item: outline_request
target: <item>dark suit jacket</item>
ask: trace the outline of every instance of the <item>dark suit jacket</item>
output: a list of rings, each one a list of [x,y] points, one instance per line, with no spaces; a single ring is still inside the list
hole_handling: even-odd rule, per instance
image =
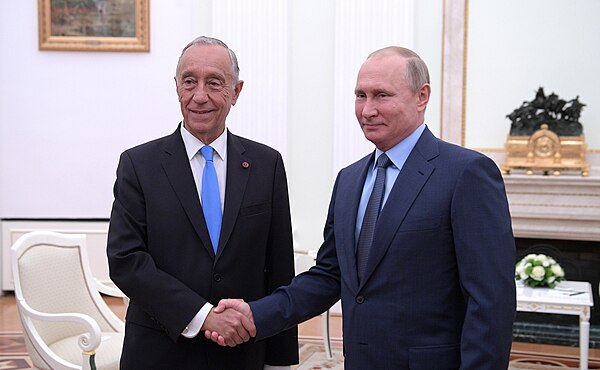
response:
[[[297,332],[296,327],[266,342],[246,343],[235,348],[221,347],[205,339],[202,332],[193,340],[179,335],[207,301],[216,305],[221,298],[238,297],[253,301],[270,293],[276,288],[289,283],[294,274],[290,214],[286,175],[280,154],[267,146],[228,133],[227,178],[224,210],[220,240],[216,257],[213,250],[179,127],[173,134],[127,150],[121,156],[117,171],[107,250],[111,279],[131,300],[127,313],[125,340],[121,363],[123,369],[212,369],[217,370],[262,369],[265,362],[272,365],[290,365],[298,362]]]
[[[422,369],[507,370],[512,337],[512,327],[516,305],[514,276],[515,248],[508,206],[502,179],[496,164],[482,154],[438,140],[426,129],[409,156],[394,185],[379,218],[364,279],[360,284],[357,277],[354,232],[359,201],[367,171],[373,162],[373,153],[339,172],[334,188],[324,232],[324,242],[319,251],[316,267],[294,279],[291,285],[264,299],[251,303],[258,332],[258,340],[322,312],[340,297],[342,301],[345,365],[346,370]]]

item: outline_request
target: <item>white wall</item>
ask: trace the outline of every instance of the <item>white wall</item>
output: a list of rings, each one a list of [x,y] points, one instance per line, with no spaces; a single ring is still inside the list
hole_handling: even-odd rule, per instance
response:
[[[583,125],[588,148],[598,151],[600,143],[600,75],[597,71],[598,63],[600,24],[597,20],[600,10],[600,2],[596,0],[567,1],[563,0],[491,0],[469,2],[466,104],[466,146],[478,148],[503,148],[511,123],[505,116],[526,101],[532,101],[539,86],[545,87],[546,96],[553,92],[566,101],[579,97],[579,101],[588,105],[582,109],[580,121]]]
[[[180,118],[173,79],[176,62],[181,49],[198,31],[199,16],[190,16],[190,9],[197,9],[195,0],[151,1],[151,53],[79,52],[38,51],[37,2],[0,0],[0,82],[0,189],[0,217],[73,218],[105,218],[109,216],[112,199],[112,188],[119,153],[129,147],[174,131]]]
[[[426,120],[428,127],[436,136],[440,137],[441,116],[442,70],[443,12],[443,2],[438,0],[415,0],[414,39],[413,50],[418,53],[428,66],[432,89],[430,99],[426,113]]]
[[[318,249],[322,240],[322,232],[333,182],[333,139],[334,101],[332,93],[334,82],[334,25],[331,21],[335,16],[335,5],[333,1],[311,0],[291,1],[288,19],[290,28],[289,41],[289,100],[288,125],[289,129],[288,144],[289,154],[287,163],[290,198],[296,247],[300,249]]]
[[[287,35],[277,47],[285,50],[287,81],[277,86],[287,86],[284,91],[252,91],[261,87],[263,69],[256,63],[263,57],[249,52],[267,43],[247,36],[259,34],[253,27],[263,20],[250,16],[243,29],[236,28],[237,16],[223,13],[227,6],[244,7],[269,6],[269,0],[251,2],[235,0],[151,0],[150,53],[51,52],[38,50],[37,5],[35,1],[0,1],[0,99],[0,218],[108,218],[118,156],[126,148],[171,133],[181,119],[173,79],[176,62],[182,47],[197,35],[228,32],[230,39],[223,38],[239,54],[242,71],[241,76],[246,82],[240,103],[233,108],[230,126],[233,131],[267,143],[281,150],[286,161],[297,246],[304,249],[318,248],[335,173],[338,167],[334,166],[334,107],[336,80],[335,49],[348,36],[336,32],[336,15],[341,3],[347,6],[348,0],[324,1],[319,0],[287,1],[283,30]],[[428,124],[435,133],[439,132],[439,97],[441,76],[442,2],[435,0],[413,1],[411,14],[388,12],[385,24],[413,19],[412,46],[428,63],[432,77],[433,95],[427,115]],[[270,129],[244,120],[254,98],[276,103],[283,96],[287,105],[278,136],[270,136],[264,132]],[[365,17],[356,19],[356,26],[373,33],[387,32],[380,17]],[[348,129],[361,134],[352,113],[345,123]],[[392,0],[368,1],[375,7],[394,5]],[[351,90],[344,94],[345,105],[353,107],[353,94]],[[346,78],[354,80],[357,71],[348,70]],[[371,148],[358,150],[352,155],[363,156]],[[403,42],[401,38],[388,37],[389,43]],[[253,14],[237,8],[238,15]],[[364,0],[353,0],[358,5]]]

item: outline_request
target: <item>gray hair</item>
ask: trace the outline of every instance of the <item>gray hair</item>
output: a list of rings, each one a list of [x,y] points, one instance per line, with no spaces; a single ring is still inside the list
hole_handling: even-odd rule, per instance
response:
[[[239,78],[239,67],[237,58],[235,54],[225,43],[218,39],[205,36],[200,36],[195,39],[189,43],[184,47],[178,60],[176,71],[176,77],[178,77],[180,72],[181,64],[183,56],[187,49],[194,45],[216,45],[220,46],[224,48],[228,51],[230,58],[232,66],[232,76],[234,85],[238,82]]]
[[[407,66],[404,77],[410,88],[413,92],[417,92],[418,89],[425,84],[430,83],[430,79],[428,69],[424,61],[413,51],[406,48],[395,46],[391,46],[372,52],[367,59],[380,54],[395,54],[404,57],[407,61]]]

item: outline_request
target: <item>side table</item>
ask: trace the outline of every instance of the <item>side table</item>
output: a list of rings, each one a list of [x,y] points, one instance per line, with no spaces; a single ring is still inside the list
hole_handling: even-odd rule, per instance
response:
[[[517,311],[560,314],[571,315],[578,315],[580,324],[579,342],[580,352],[580,369],[584,370],[588,369],[590,319],[591,311],[591,307],[593,307],[593,297],[590,283],[579,281],[562,281],[554,288],[545,288],[524,286],[522,282],[517,281]]]

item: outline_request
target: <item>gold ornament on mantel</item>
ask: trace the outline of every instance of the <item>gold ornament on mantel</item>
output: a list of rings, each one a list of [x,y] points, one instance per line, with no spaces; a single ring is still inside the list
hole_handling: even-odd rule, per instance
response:
[[[585,160],[586,145],[583,133],[583,127],[579,121],[580,113],[585,104],[579,102],[578,97],[567,102],[553,93],[546,97],[543,88],[540,86],[533,101],[524,103],[507,116],[511,121],[511,129],[505,144],[506,157],[501,169],[504,174],[509,174],[513,170],[525,170],[529,176],[539,171],[545,175],[552,174],[558,176],[563,171],[575,170],[580,172],[582,176],[589,176],[589,166]]]

